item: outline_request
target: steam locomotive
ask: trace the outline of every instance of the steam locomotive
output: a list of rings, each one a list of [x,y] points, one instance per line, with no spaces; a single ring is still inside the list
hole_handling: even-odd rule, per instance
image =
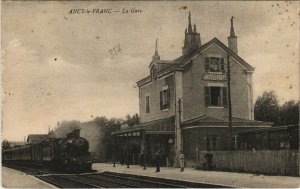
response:
[[[50,168],[56,171],[91,171],[92,159],[89,150],[89,142],[84,138],[80,137],[80,131],[81,130],[77,129],[67,134],[66,138],[47,138],[39,143],[26,145],[21,147],[8,149],[2,151],[2,160],[4,164],[12,164],[27,165],[34,166],[40,168]]]

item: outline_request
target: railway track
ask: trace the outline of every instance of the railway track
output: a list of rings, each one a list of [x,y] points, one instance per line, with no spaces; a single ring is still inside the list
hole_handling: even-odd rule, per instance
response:
[[[74,175],[41,175],[36,177],[47,182],[60,188],[159,188],[183,188],[186,186],[181,186],[168,183],[154,181],[148,180],[143,179],[129,178],[125,176],[118,175],[113,175],[105,173],[99,173],[97,174]]]
[[[190,187],[197,188],[213,188],[228,187],[226,186],[204,183],[195,183],[191,182],[174,180],[161,178],[153,177],[140,176],[128,174],[107,172],[101,173],[76,174],[62,175],[53,175],[49,174],[45,175],[41,175],[35,176],[47,182],[60,188],[186,188]]]
[[[86,181],[83,181],[68,177],[69,176],[59,175],[54,175],[44,176],[38,175],[40,176],[35,176],[38,178],[42,180],[60,188],[98,188],[101,186],[91,184]]]
[[[52,172],[44,169],[40,169],[25,167],[19,165],[17,166],[10,166],[11,168],[19,170],[28,174],[34,175],[38,178],[42,180],[60,188],[223,188],[225,187],[227,188],[231,186],[228,186],[206,183],[200,183],[184,181],[162,178],[145,176],[130,174],[110,172],[96,172],[92,173],[72,174],[64,174]]]

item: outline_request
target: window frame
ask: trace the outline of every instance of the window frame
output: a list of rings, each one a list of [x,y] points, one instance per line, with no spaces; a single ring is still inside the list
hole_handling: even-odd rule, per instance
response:
[[[170,90],[169,86],[164,86],[160,91],[160,109],[161,111],[165,111],[169,109],[170,107]]]
[[[206,107],[214,107],[218,108],[227,107],[228,105],[228,89],[227,87],[215,86],[205,86],[204,89],[204,103]],[[212,105],[212,101],[211,90],[212,87],[219,88],[220,94],[220,105]]]
[[[145,114],[148,115],[151,113],[150,104],[150,94],[149,93],[145,95]],[[147,97],[148,99],[148,104],[147,101]]]
[[[208,73],[225,73],[225,62],[223,57],[211,56],[207,56],[209,57],[205,57],[205,72]],[[211,60],[216,59],[217,61],[217,71],[211,69],[214,65],[212,64],[216,63]]]
[[[205,139],[206,150],[215,151],[219,150],[218,149],[218,145],[219,137],[218,137],[215,135],[211,136],[206,136]]]

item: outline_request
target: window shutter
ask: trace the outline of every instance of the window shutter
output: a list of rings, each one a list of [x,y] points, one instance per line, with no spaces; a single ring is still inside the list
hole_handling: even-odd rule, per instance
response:
[[[163,108],[163,91],[160,91],[160,110],[164,109]]]
[[[170,86],[167,90],[167,108],[170,108]]]
[[[210,95],[210,87],[205,86],[205,91],[204,89],[205,97],[205,104],[206,108],[208,106],[210,106],[210,100],[211,102]]]
[[[209,70],[209,58],[207,56],[205,59],[205,71],[208,72]]]
[[[228,104],[228,98],[227,91],[227,87],[223,87],[223,106],[227,106]]]
[[[222,73],[225,73],[225,67],[224,62],[224,58],[221,58],[221,69]]]

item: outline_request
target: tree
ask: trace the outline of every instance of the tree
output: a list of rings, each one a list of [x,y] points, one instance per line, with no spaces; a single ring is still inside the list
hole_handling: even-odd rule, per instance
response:
[[[295,100],[291,100],[286,102],[280,107],[280,109],[277,125],[284,125],[295,124],[299,123],[299,100],[297,103]]]
[[[128,114],[126,117],[126,119],[124,123],[127,123],[129,127],[130,126],[133,126],[139,123],[139,117],[137,113],[132,116],[132,117]]]
[[[106,161],[111,161],[113,158],[113,154],[114,146],[113,141],[112,132],[119,130],[121,126],[121,123],[123,123],[123,120],[121,119],[112,118],[109,120],[107,120],[105,127],[103,142],[105,146],[105,157]]]
[[[255,102],[254,113],[255,120],[278,123],[276,122],[278,122],[279,111],[280,109],[279,102],[277,96],[274,91],[265,91],[262,96],[259,96]]]
[[[3,140],[2,143],[2,150],[8,149],[12,147],[11,146],[8,140]]]

